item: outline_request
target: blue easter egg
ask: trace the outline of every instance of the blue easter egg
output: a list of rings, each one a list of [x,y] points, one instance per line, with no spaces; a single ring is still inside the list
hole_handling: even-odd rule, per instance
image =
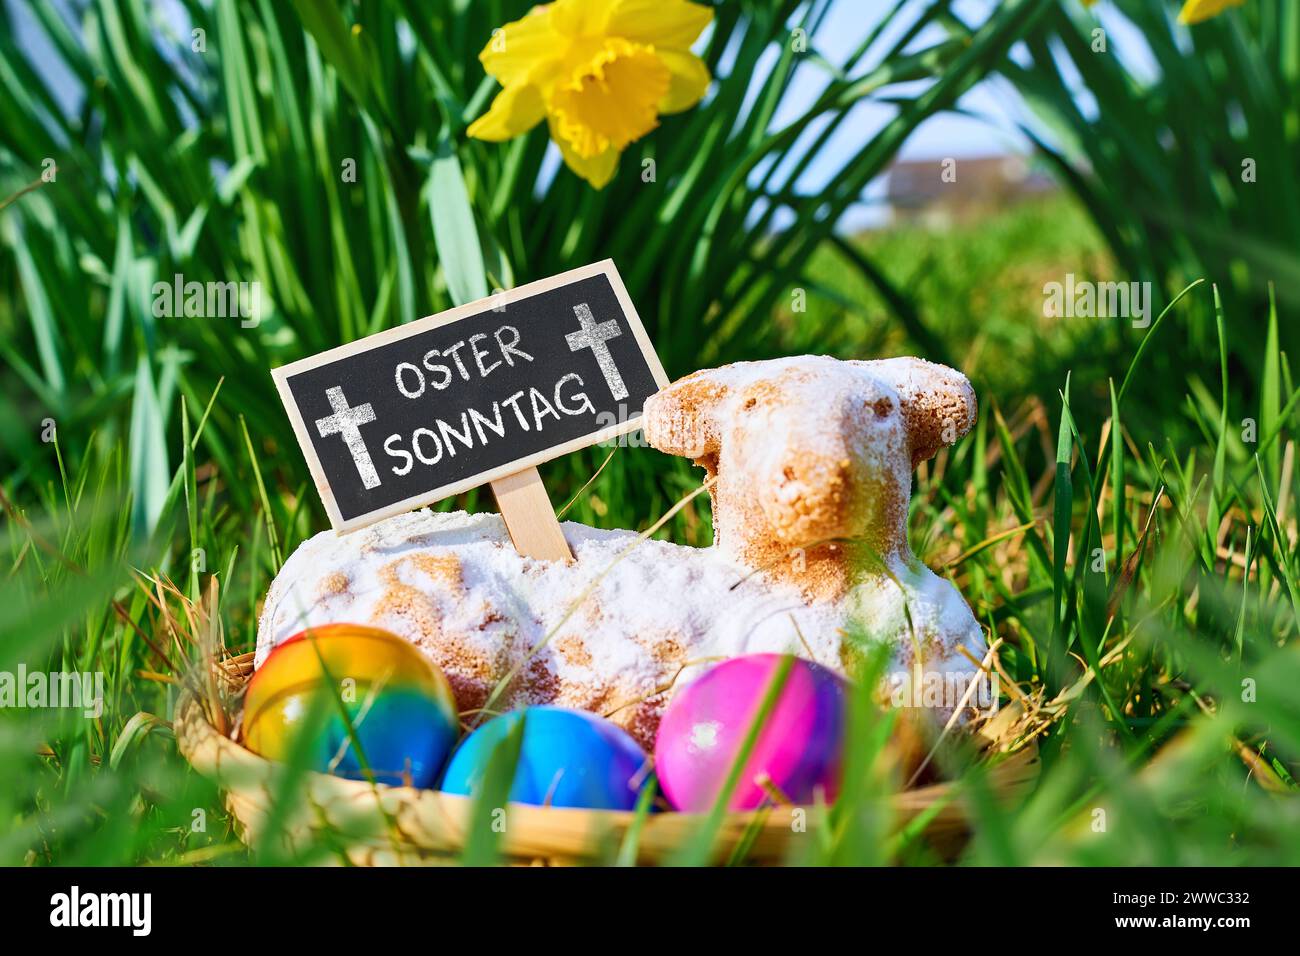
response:
[[[494,749],[522,719],[524,724],[520,754],[509,798],[511,802],[558,807],[622,810],[633,810],[646,774],[647,755],[625,731],[606,719],[587,712],[542,706],[532,707],[493,718],[471,733],[453,754],[440,789],[453,794],[474,795],[479,788]]]

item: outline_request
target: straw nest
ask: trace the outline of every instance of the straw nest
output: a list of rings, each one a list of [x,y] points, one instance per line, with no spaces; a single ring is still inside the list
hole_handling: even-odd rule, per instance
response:
[[[239,744],[236,714],[245,684],[253,671],[252,653],[220,660],[202,682],[189,682],[178,703],[174,729],[180,750],[191,765],[222,788],[242,838],[251,845],[260,841],[272,826],[288,851],[321,844],[335,848],[337,860],[357,865],[425,864],[454,861],[465,848],[474,808],[471,798],[426,789],[379,785],[317,773],[306,773],[291,807],[272,807],[288,768],[261,758]],[[510,862],[559,864],[607,861],[637,827],[636,813],[509,804],[500,823],[500,851]],[[717,833],[712,857],[719,862],[733,859],[740,847],[747,862],[775,863],[798,858],[799,841],[816,832],[829,811],[824,807],[774,806],[759,811],[728,814]],[[985,779],[991,791],[1010,801],[1029,790],[1037,779],[1039,766],[1033,723],[1018,700],[976,730],[988,771]],[[925,840],[940,853],[956,853],[970,833],[965,798],[952,784],[941,782],[897,793],[891,798],[895,827],[922,826]],[[644,817],[633,836],[637,863],[665,862],[698,834],[704,815],[662,812]]]

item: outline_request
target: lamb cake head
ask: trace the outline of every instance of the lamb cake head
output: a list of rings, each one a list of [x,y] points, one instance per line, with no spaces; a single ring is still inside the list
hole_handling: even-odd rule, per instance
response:
[[[648,443],[664,452],[691,458],[717,480],[712,489],[715,544],[740,564],[795,583],[814,596],[842,596],[858,575],[882,564],[911,563],[906,524],[913,468],[968,432],[976,418],[976,398],[967,378],[951,369],[912,357],[862,362],[809,356],[738,364],[691,374],[652,397],[646,404],[644,429]]]
[[[985,648],[982,630],[954,586],[931,572],[909,550],[906,525],[913,467],[970,430],[977,414],[974,392],[960,372],[912,358],[859,362],[809,356],[734,365],[690,374],[647,401],[642,427],[655,449],[695,459],[712,477],[714,546],[695,549],[566,521],[563,528],[576,560],[572,563],[537,561],[517,554],[499,515],[416,511],[350,533],[322,532],[301,545],[275,576],[259,625],[257,664],[279,643],[308,627],[345,622],[383,627],[410,640],[448,674],[461,712],[547,703],[593,710],[617,722],[650,748],[662,710],[674,692],[718,659],[758,652],[793,653],[841,671],[850,670],[864,636],[892,647],[894,674],[935,673],[951,676],[958,697]],[[935,709],[945,720],[956,704],[949,695]]]

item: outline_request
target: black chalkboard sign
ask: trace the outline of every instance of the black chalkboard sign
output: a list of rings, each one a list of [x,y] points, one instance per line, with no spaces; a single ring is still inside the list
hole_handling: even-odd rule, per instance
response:
[[[332,523],[337,530],[348,530],[448,497],[639,427],[644,401],[668,381],[611,259],[491,296],[275,369],[272,373]]]

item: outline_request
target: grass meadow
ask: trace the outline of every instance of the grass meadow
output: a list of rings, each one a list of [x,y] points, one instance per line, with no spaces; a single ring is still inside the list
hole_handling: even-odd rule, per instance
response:
[[[817,36],[834,0],[745,0],[713,4],[713,22],[694,48],[714,78],[706,96],[624,150],[617,175],[598,191],[559,162],[543,127],[500,144],[466,136],[498,89],[476,58],[494,29],[528,10],[507,0],[355,3],[182,0],[168,17],[143,0],[0,4],[0,671],[102,674],[103,708],[0,707],[0,863],[10,865],[216,865],[331,861],[326,844],[288,859],[274,841],[244,846],[215,788],[178,756],[170,723],[182,682],[215,650],[251,650],[261,601],[276,570],[298,543],[328,525],[267,372],[271,367],[503,288],[612,255],[671,376],[734,360],[816,351],[851,358],[915,353],[965,370],[980,396],[976,430],[917,472],[909,525],[916,554],[957,585],[998,645],[1004,695],[1043,754],[1039,784],[1014,806],[992,800],[978,766],[949,770],[975,821],[957,862],[989,865],[1300,864],[1300,479],[1296,465],[1296,172],[1300,155],[1300,12],[1286,0],[1256,0],[1190,29],[1176,22],[1177,3],[1131,0],[1098,12],[1071,0],[1008,0],[973,14],[944,2],[886,4],[837,63],[819,54]],[[1030,105],[1038,160],[1061,188],[936,227],[918,219],[855,235],[838,225],[919,125],[991,75]],[[572,521],[646,529],[700,484],[698,471],[646,447],[590,448],[541,468],[552,499]],[[857,756],[828,826],[791,863],[943,863],[916,827],[891,827],[882,716],[860,707],[853,730]],[[257,281],[269,305],[261,320],[154,314],[152,287],[176,274],[200,281]],[[1044,286],[1066,278],[1150,282],[1153,321],[1045,315]],[[1151,45],[1154,79],[1116,56],[1084,61],[1093,29],[1121,16]],[[695,497],[657,533],[683,544],[710,542],[707,497]],[[853,108],[864,101],[891,106],[892,119],[865,133]],[[826,155],[839,164],[823,189],[808,191],[801,174]],[[492,508],[484,489],[439,507]],[[795,74],[816,78],[815,96],[793,95]],[[1242,157],[1258,159],[1258,180],[1243,180]],[[469,862],[492,860],[494,847],[475,844]],[[1080,109],[1080,83],[1100,110]]]

